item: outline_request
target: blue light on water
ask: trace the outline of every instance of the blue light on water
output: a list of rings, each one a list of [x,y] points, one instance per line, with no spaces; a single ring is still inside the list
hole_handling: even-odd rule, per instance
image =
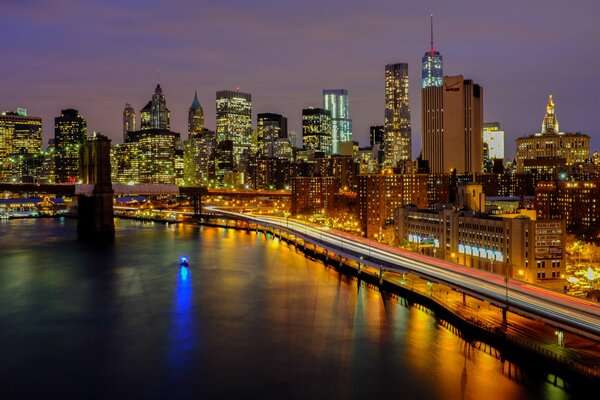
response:
[[[188,273],[189,273],[187,268],[185,267],[181,267],[180,270],[180,276],[182,281],[186,281],[188,277]]]

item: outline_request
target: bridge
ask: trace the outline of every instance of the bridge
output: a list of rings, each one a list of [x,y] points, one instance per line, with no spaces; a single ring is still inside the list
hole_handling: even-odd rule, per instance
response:
[[[502,309],[505,319],[507,310],[542,321],[552,326],[596,340],[600,340],[600,307],[596,304],[493,273],[463,266],[383,244],[341,232],[330,231],[325,227],[314,227],[288,218],[278,217],[253,216],[211,207],[205,207],[209,213],[266,227],[295,239],[300,239],[307,245],[317,246],[349,260],[354,260],[360,266],[369,266],[379,270],[381,278],[386,272],[411,273],[429,281],[445,285],[472,296],[486,301]]]

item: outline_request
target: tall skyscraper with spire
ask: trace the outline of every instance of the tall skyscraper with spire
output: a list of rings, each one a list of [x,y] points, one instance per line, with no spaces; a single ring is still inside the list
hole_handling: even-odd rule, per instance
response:
[[[128,102],[125,106],[123,113],[123,132],[124,142],[127,141],[127,133],[136,130],[135,111],[131,105]]]
[[[199,135],[205,128],[205,123],[203,109],[198,99],[197,92],[196,90],[195,95],[192,103],[189,109],[188,116],[188,134],[190,138]]]
[[[398,162],[404,160],[411,160],[411,127],[408,86],[408,63],[397,63],[385,65],[385,111],[384,128],[385,132],[384,145],[384,167],[388,168],[397,166]]]
[[[434,49],[433,30],[433,15],[431,15],[431,33],[430,48],[424,55],[422,59],[422,83],[421,85],[422,89],[429,87],[441,87],[443,84],[443,59],[440,53]]]
[[[159,82],[158,82],[153,95],[152,98],[140,112],[141,121],[140,128],[142,130],[155,129],[166,130],[170,130],[170,112],[166,105],[166,100]]]

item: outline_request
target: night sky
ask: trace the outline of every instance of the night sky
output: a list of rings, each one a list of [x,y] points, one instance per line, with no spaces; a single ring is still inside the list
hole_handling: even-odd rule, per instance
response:
[[[308,0],[299,1],[237,0],[199,1],[117,0],[89,1],[63,0],[2,0],[0,17],[2,56],[0,64],[0,110],[28,107],[30,115],[42,115],[44,126],[44,147],[53,133],[53,119],[64,108],[77,108],[88,121],[88,130],[103,133],[117,142],[122,142],[122,109],[128,101],[138,112],[152,96],[160,68],[160,80],[171,114],[171,128],[187,138],[187,112],[196,88],[210,129],[215,127],[215,91],[238,88],[253,95],[253,124],[259,112],[276,112],[288,117],[290,129],[300,132],[301,108],[322,105],[322,88],[348,88],[355,139],[367,145],[369,125],[384,123],[384,64],[396,62],[409,62],[414,157],[420,153],[420,61],[429,44],[429,14],[435,14],[435,47],[443,54],[445,75],[464,75],[483,86],[485,121],[499,121],[506,132],[506,157],[514,157],[514,138],[539,131],[548,94],[553,93],[561,131],[578,131],[592,136],[591,150],[600,149],[597,118],[600,95],[600,22],[600,2],[596,0],[561,1],[537,0],[388,1]]]

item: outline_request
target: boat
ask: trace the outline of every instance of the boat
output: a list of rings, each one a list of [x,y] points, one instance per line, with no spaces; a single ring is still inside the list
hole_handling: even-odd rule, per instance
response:
[[[188,267],[189,263],[189,261],[187,257],[182,257],[184,256],[180,257],[180,266],[187,267]]]

